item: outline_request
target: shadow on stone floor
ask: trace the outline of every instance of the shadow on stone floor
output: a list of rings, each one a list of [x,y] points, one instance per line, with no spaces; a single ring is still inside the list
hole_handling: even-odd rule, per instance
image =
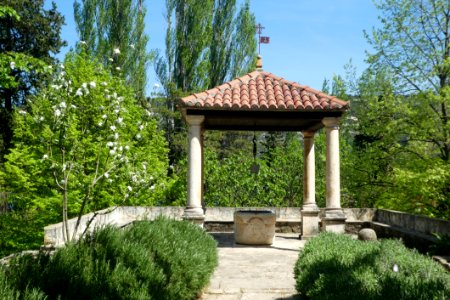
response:
[[[294,295],[292,296],[279,298],[275,298],[275,300],[306,300],[307,298],[301,295]]]
[[[299,240],[298,236],[285,236],[278,234],[276,234],[274,242],[272,245],[248,245],[236,244],[234,240],[234,232],[208,232],[218,243],[218,248],[248,248],[269,249],[273,249],[298,252],[298,247],[288,247],[291,243]]]

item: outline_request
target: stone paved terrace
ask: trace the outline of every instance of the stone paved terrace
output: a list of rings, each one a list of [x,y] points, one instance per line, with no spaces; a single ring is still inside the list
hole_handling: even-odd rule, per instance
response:
[[[258,300],[281,299],[297,299],[296,294],[293,270],[298,257],[299,251],[304,245],[305,241],[298,239],[298,234],[285,234],[277,233],[275,237],[274,242],[271,246],[248,246],[235,244],[233,233],[211,233],[219,243],[218,251],[219,255],[219,264],[213,275],[209,284],[200,299],[205,300]]]

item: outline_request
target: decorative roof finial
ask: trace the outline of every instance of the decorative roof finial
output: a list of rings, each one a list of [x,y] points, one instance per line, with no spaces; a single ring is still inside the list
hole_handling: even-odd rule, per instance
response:
[[[262,63],[262,56],[260,55],[257,56],[256,69],[258,71],[262,71],[263,64]]]

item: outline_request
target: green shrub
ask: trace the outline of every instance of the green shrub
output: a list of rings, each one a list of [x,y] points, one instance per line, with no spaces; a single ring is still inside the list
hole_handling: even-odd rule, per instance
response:
[[[384,240],[380,242],[363,242],[355,240],[348,236],[329,233],[323,233],[308,242],[301,253],[295,267],[296,287],[299,292],[312,299],[446,299],[450,293],[450,275],[439,265],[427,257],[406,248],[399,240]]]
[[[218,262],[216,246],[215,240],[196,225],[186,222],[175,222],[165,218],[157,218],[153,223],[143,222],[138,222],[128,229],[127,239],[134,241],[138,241],[150,249],[154,256],[155,261],[163,270],[166,280],[163,293],[158,295],[157,299],[195,299],[201,291],[204,286],[209,282],[210,277]]]
[[[125,229],[106,227],[94,232],[77,243],[71,244],[55,252],[52,257],[42,253],[38,257],[24,256],[13,261],[5,271],[9,281],[5,290],[14,296],[15,291],[41,291],[51,299],[194,299],[208,282],[217,262],[216,242],[197,226],[184,222],[179,222],[159,217],[155,222],[139,222]]]
[[[27,286],[21,291],[13,287],[10,283],[11,280],[8,280],[5,269],[0,266],[0,299],[5,300],[45,300],[46,298],[43,292],[36,288],[30,288]]]

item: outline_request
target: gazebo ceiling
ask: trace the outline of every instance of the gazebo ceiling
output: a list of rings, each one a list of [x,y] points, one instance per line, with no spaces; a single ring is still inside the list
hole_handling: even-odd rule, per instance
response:
[[[184,117],[188,115],[205,115],[204,129],[236,130],[298,131],[305,130],[316,130],[323,127],[321,120],[325,117],[340,117],[349,107],[348,102],[339,99],[298,83],[289,81],[265,71],[257,70],[209,90],[188,96],[180,99],[178,108],[182,111]]]

